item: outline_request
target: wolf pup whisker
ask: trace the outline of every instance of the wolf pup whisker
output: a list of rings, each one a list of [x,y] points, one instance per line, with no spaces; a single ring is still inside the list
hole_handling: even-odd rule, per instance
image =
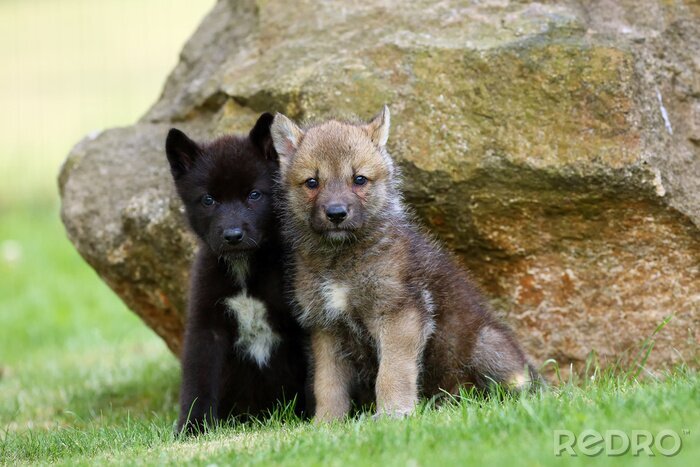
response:
[[[396,416],[412,413],[419,397],[458,392],[460,387],[472,385],[484,388],[494,381],[509,387],[524,388],[538,377],[510,330],[489,312],[476,286],[452,256],[416,225],[401,199],[398,170],[386,149],[390,124],[389,108],[385,107],[370,123],[330,120],[302,129],[284,115],[276,114],[271,130],[273,141],[280,158],[279,203],[285,237],[293,247],[294,290],[299,322],[310,331],[313,362],[313,385],[316,402],[316,420],[325,421],[342,417],[349,411],[352,402],[376,403],[377,413]]]
[[[177,432],[194,433],[218,421],[233,417],[263,416],[280,402],[296,400],[296,409],[299,414],[305,409],[306,361],[304,357],[305,334],[292,317],[288,302],[284,297],[283,270],[283,249],[272,200],[273,180],[277,171],[277,155],[272,145],[269,128],[273,118],[271,114],[263,114],[247,136],[224,136],[206,144],[196,143],[176,128],[169,131],[166,143],[166,152],[177,191],[184,204],[190,227],[198,237],[199,247],[192,269],[184,348],[182,359],[183,376]]]

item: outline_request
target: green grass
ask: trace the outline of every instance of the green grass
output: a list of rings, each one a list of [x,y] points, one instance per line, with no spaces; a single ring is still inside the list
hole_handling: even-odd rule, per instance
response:
[[[168,352],[163,343],[126,308],[81,259],[67,240],[58,219],[57,209],[29,206],[0,211],[0,283],[0,359],[0,425],[14,431],[35,427],[80,426],[83,420],[93,422],[96,417],[109,417],[112,412],[123,407],[141,414],[141,408],[152,407],[151,398],[157,398],[170,408],[172,402],[164,399],[164,384],[169,383],[172,390],[177,384],[177,362]],[[142,390],[135,381],[150,381],[151,389]]]
[[[699,415],[697,377],[680,375],[669,381],[642,387],[625,385],[603,384],[584,390],[570,386],[544,395],[503,401],[470,399],[436,410],[427,410],[406,420],[390,420],[374,422],[366,416],[329,426],[319,427],[292,419],[220,429],[194,440],[172,440],[169,421],[155,416],[151,422],[133,421],[128,426],[125,419],[117,428],[93,425],[84,430],[65,429],[31,437],[26,435],[11,439],[9,443],[18,445],[19,461],[58,461],[74,463],[175,463],[190,461],[203,464],[220,463],[304,465],[554,465],[574,460],[602,463],[613,461],[622,464],[662,462],[688,466],[699,455],[697,425]],[[667,428],[676,429],[685,444],[674,458],[637,458],[630,455],[614,459],[605,457],[587,458],[558,457],[553,454],[553,429],[563,428],[579,433],[587,427],[600,430],[617,429],[630,433],[634,429],[642,428],[655,433]],[[684,428],[692,431],[685,435]]]
[[[424,406],[418,415],[405,420],[373,421],[367,416],[320,428],[282,413],[264,422],[222,427],[196,439],[178,440],[172,434],[179,380],[178,363],[158,338],[127,310],[77,255],[64,236],[55,209],[28,206],[0,211],[0,313],[0,462],[9,464],[54,462],[67,464],[140,463],[153,464],[191,462],[202,464],[223,463],[305,465],[415,465],[494,464],[560,465],[566,463],[666,464],[687,465],[700,456],[700,376],[681,368],[662,380],[648,379],[640,383],[621,372],[605,374],[592,369],[589,376],[535,395],[485,399],[466,394],[463,400],[437,408]],[[554,456],[554,429],[566,429],[578,434],[584,429],[658,432],[663,429],[675,430],[684,444],[677,457],[584,457]]]

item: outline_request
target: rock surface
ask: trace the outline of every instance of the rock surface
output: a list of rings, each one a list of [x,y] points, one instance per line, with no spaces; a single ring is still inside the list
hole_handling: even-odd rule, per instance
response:
[[[236,1],[220,0],[188,43],[159,100],[135,126],[109,130],[80,142],[70,154],[60,176],[64,224],[76,248],[110,286],[177,353],[180,348],[186,299],[187,270],[195,247],[171,183],[163,148],[167,129],[175,125],[201,138],[232,131],[247,131],[261,111],[280,111],[300,120],[355,114],[367,119],[385,103],[391,104],[393,129],[388,146],[404,170],[406,197],[423,221],[462,258],[493,303],[513,326],[537,363],[553,357],[563,366],[582,364],[593,349],[607,363],[632,355],[667,315],[675,315],[655,339],[650,369],[682,362],[697,367],[700,354],[700,3],[691,0],[507,1],[458,2]]]

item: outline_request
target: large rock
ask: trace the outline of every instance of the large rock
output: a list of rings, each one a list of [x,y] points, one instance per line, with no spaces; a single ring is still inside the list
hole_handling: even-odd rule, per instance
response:
[[[77,249],[124,301],[178,353],[181,343],[187,272],[195,243],[185,228],[181,208],[171,184],[163,148],[166,130],[174,125],[201,137],[248,129],[261,111],[280,111],[300,120],[355,114],[368,118],[386,102],[392,106],[393,126],[389,147],[403,169],[407,200],[433,231],[463,259],[496,307],[513,324],[529,352],[540,362],[552,356],[563,365],[582,363],[592,349],[609,362],[631,354],[668,314],[675,316],[658,335],[649,363],[656,368],[679,362],[698,365],[700,327],[700,9],[697,2],[639,0],[535,3],[500,0],[461,2],[229,1],[220,1],[183,50],[180,63],[168,79],[161,98],[137,124],[86,138],[71,152],[60,175],[64,223]]]

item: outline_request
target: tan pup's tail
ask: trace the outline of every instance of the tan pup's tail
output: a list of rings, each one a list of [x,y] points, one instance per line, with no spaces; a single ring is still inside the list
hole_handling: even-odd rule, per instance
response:
[[[507,328],[493,324],[488,324],[481,328],[473,349],[470,361],[470,366],[480,378],[483,378],[481,386],[486,386],[495,382],[508,389],[518,391],[529,391],[544,386],[544,380],[535,368],[528,362],[527,358],[515,339]]]

